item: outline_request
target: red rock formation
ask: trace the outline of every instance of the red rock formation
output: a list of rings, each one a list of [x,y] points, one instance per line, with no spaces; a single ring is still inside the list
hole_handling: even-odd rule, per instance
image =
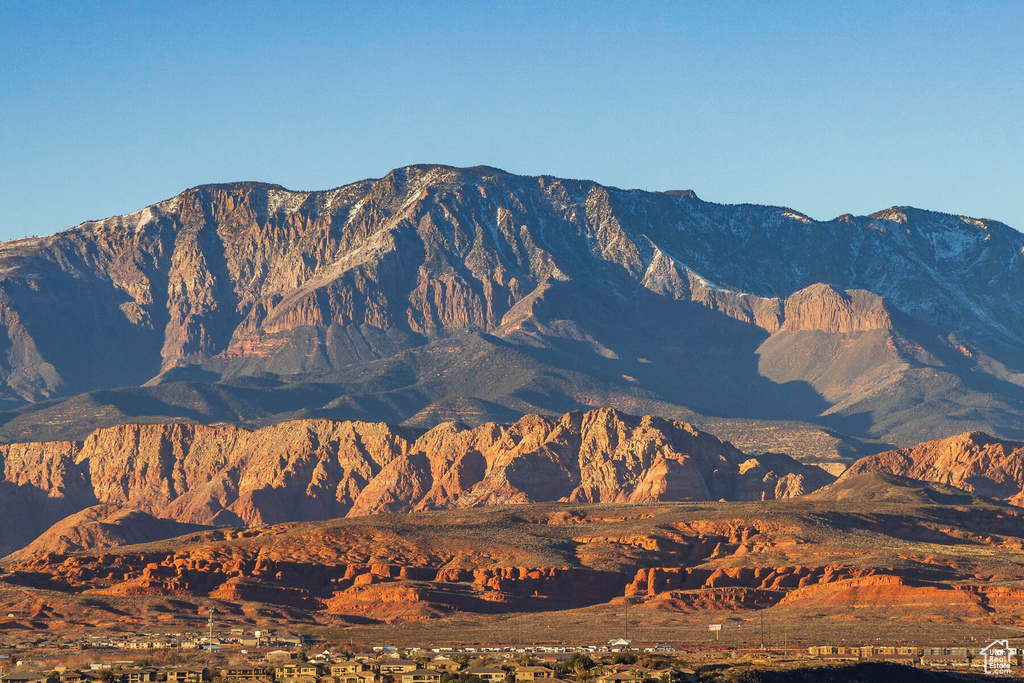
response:
[[[623,603],[680,612],[771,608],[801,614],[881,608],[889,619],[893,604],[910,615],[988,615],[1001,621],[1019,613],[1024,587],[1024,564],[1020,557],[1024,511],[975,497],[950,495],[948,487],[871,474],[830,489],[828,495],[762,503],[651,504],[628,506],[558,503],[287,524],[257,529],[215,529],[161,543],[72,554],[51,552],[8,563],[0,580],[0,588],[18,587],[30,594],[87,598],[93,607],[124,598],[221,599],[243,604],[245,611],[285,606],[319,613],[308,618],[362,616],[391,622],[440,616],[562,610],[594,605]]]
[[[979,432],[968,432],[956,436],[923,443],[911,448],[889,451],[866,457],[855,462],[842,477],[844,479],[868,472],[886,472],[918,480],[938,482],[1018,505],[1024,505],[1024,443],[996,439]]]
[[[69,554],[77,551],[110,548],[132,544],[163,540],[208,528],[199,525],[183,524],[171,520],[159,519],[147,514],[110,505],[97,505],[65,518],[50,528],[29,545],[11,555],[9,559],[23,559],[46,554]]]
[[[98,503],[139,510],[158,517],[196,524],[228,524],[250,526],[387,512],[557,500],[589,502],[648,502],[672,500],[758,500],[797,495],[830,482],[832,475],[779,455],[754,460],[727,444],[686,424],[652,417],[635,418],[610,410],[568,413],[557,419],[529,415],[507,427],[491,423],[468,429],[442,423],[412,443],[386,424],[302,419],[256,430],[196,425],[128,425],[98,430],[82,443],[20,444],[0,446],[8,484],[40,492],[68,514]]]

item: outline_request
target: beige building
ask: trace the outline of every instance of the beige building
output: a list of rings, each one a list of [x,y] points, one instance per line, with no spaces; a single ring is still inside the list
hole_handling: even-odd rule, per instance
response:
[[[415,671],[420,666],[414,661],[400,659],[380,660],[379,667],[380,675],[385,675],[396,676],[400,674]]]
[[[441,672],[434,669],[416,669],[412,671],[402,673],[396,676],[396,680],[400,680],[401,683],[439,683]]]

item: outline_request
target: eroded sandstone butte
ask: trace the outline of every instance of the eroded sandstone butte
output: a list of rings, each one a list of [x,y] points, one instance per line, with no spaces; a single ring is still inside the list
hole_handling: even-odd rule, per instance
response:
[[[892,450],[863,458],[855,462],[843,476],[854,476],[868,472],[886,472],[919,480],[939,482],[1017,505],[1024,505],[1024,443],[997,439],[979,432],[968,432],[956,436],[922,443],[911,448]]]
[[[795,496],[818,488],[834,479],[822,470],[773,453],[754,458],[688,424],[651,417],[636,418],[608,409],[567,414],[555,419],[529,414],[511,425],[485,424],[471,429],[446,422],[418,436],[382,423],[296,420],[252,431],[236,427],[180,424],[126,425],[98,430],[84,441],[0,445],[4,493],[0,505],[20,522],[4,540],[8,553],[22,546],[63,517],[97,504],[129,508],[184,523],[250,526],[378,513],[544,501],[609,502],[633,503],[676,500],[759,500]]]

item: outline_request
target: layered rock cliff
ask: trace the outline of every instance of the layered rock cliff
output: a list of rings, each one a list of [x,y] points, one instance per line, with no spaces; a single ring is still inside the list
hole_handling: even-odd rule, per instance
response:
[[[546,418],[531,414],[510,425],[486,424],[471,429],[446,422],[416,438],[385,424],[318,420],[291,421],[253,431],[227,426],[171,425],[125,425],[97,431],[83,442],[0,445],[5,485],[20,493],[1,499],[6,512],[14,514],[30,494],[35,496],[34,521],[28,520],[5,539],[7,553],[25,544],[60,518],[97,504],[127,508],[183,523],[249,526],[390,512],[562,500],[584,502],[647,502],[677,500],[762,500],[800,495],[830,482],[831,475],[778,454],[753,458],[689,425],[653,417],[635,418],[608,409]]]

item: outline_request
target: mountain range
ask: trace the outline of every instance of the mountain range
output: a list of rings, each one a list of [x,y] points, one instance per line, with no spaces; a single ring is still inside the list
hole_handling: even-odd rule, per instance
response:
[[[591,624],[601,609],[632,603],[656,615],[769,609],[796,623],[812,623],[828,605],[840,638],[850,618],[885,629],[893,605],[903,605],[924,623],[952,623],[961,616],[989,625],[1014,619],[1024,585],[1017,528],[1024,493],[1024,409],[1024,236],[1002,223],[903,207],[820,222],[789,208],[706,203],[693,193],[622,190],[584,181],[437,165],[400,168],[383,177],[321,192],[295,192],[259,182],[201,186],[126,216],[87,222],[57,235],[0,243],[0,555],[0,603],[13,628],[91,628],[127,619],[134,600],[146,605],[138,618],[164,620],[212,599],[239,620],[358,624],[468,615],[544,611],[575,624]]]
[[[49,237],[0,244],[0,437],[3,441],[82,440],[97,428],[140,422],[230,423],[254,428],[292,419],[364,420],[426,430],[450,419],[474,425],[599,408],[687,421],[756,452],[783,451],[804,459],[846,459],[974,429],[1008,439],[1024,437],[1024,312],[1023,235],[999,222],[896,207],[863,218],[846,215],[822,223],[788,208],[709,203],[690,192],[644,192],[546,176],[525,178],[487,167],[412,166],[326,192],[297,192],[259,182],[201,186],[129,215],[89,222]]]

